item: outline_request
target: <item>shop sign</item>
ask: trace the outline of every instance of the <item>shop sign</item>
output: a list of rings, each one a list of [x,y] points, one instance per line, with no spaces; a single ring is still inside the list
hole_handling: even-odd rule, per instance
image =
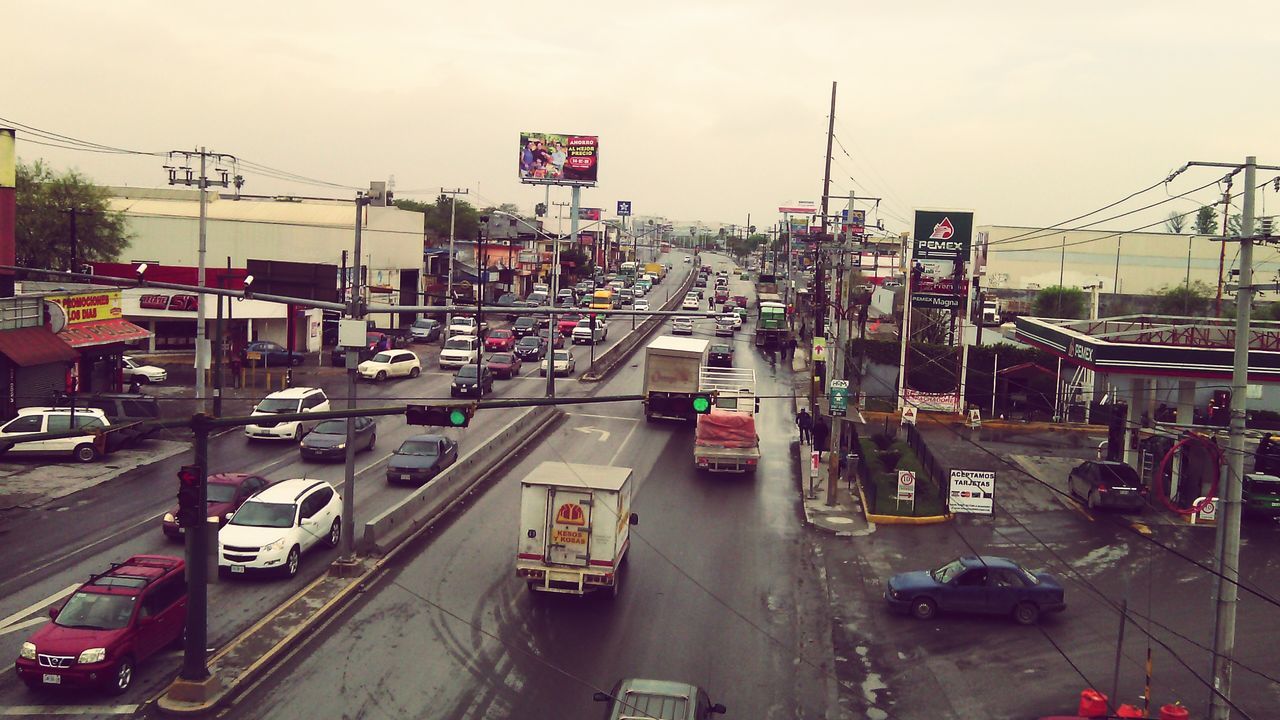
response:
[[[83,323],[103,321],[121,317],[122,313],[120,300],[121,294],[119,290],[106,290],[70,295],[47,297],[46,301],[57,306],[58,310],[50,312],[65,316],[65,326],[72,326]],[[53,332],[60,332],[61,328],[53,329]],[[57,325],[56,318],[52,318]]]
[[[199,302],[199,296],[192,294],[175,294],[171,295],[161,294],[146,294],[139,297],[139,307],[143,309],[177,311],[188,312],[194,312],[198,310]]]

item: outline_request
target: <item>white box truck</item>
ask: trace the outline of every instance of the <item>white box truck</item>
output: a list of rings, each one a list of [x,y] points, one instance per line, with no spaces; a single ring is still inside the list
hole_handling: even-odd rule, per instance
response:
[[[714,394],[715,402],[710,414],[698,415],[693,452],[695,468],[701,471],[751,473],[757,469],[761,456],[754,416],[758,409],[754,370],[741,368],[703,368],[700,373],[700,391]]]
[[[547,461],[542,463],[521,482],[521,519],[516,572],[531,591],[581,595],[594,591],[605,591],[616,597],[620,589],[622,565],[629,546],[629,528],[639,520],[631,511],[633,472],[630,468]]]
[[[645,399],[645,414],[648,421],[660,419],[672,419],[692,422],[695,416],[691,408],[691,398],[698,392],[700,371],[707,363],[709,340],[669,336],[660,336],[649,343],[646,349],[643,392]]]

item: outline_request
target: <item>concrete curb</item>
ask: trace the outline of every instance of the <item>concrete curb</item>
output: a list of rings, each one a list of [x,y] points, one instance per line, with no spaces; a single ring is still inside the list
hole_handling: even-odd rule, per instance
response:
[[[1032,432],[1036,431],[1053,432],[1075,432],[1095,434],[1106,434],[1108,430],[1107,426],[1078,423],[1056,423],[1039,421],[1033,422],[1024,422],[983,418],[981,428]],[[932,413],[928,415],[928,422],[953,425],[966,425],[967,418],[948,413]],[[863,410],[863,415],[869,420],[883,421],[886,417],[895,423],[900,422],[899,412]]]
[[[865,518],[869,524],[924,525],[938,524],[950,521],[955,518],[953,514],[946,514],[939,516],[929,516],[915,517],[875,514],[868,511],[868,505],[861,484],[857,483],[857,487]]]
[[[614,346],[595,359],[595,369],[578,377],[578,381],[584,383],[592,383],[601,381],[609,375],[621,364],[626,361],[637,347],[665,322],[666,316],[656,316],[647,319]],[[662,308],[665,311],[673,310],[678,307],[683,297],[692,287],[696,273],[691,271],[682,286],[667,302]]]

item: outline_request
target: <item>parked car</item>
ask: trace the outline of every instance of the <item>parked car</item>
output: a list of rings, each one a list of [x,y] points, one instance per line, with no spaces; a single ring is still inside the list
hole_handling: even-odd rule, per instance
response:
[[[489,356],[486,364],[495,378],[510,379],[518,376],[521,370],[522,364],[521,358],[513,352],[498,352]]]
[[[546,352],[546,344],[544,339],[535,335],[531,335],[522,338],[518,341],[513,351],[518,358],[525,361],[533,360],[534,361],[540,360]]]
[[[421,362],[414,352],[407,350],[392,350],[380,352],[357,366],[357,373],[361,378],[380,382],[392,377],[400,377],[417,378],[421,372]]]
[[[334,487],[325,481],[312,479],[290,479],[269,486],[244,502],[218,534],[218,569],[220,575],[240,575],[258,571],[279,573],[289,578],[296,576],[302,554],[316,546],[337,547],[340,541],[342,499]]]
[[[723,714],[727,711],[724,705],[711,702],[707,692],[698,686],[680,682],[632,678],[620,680],[609,693],[597,692],[593,695],[594,701],[608,703],[608,712],[605,720],[621,720],[635,718],[651,718],[657,720],[709,720],[713,714]]]
[[[511,330],[503,329],[496,329],[491,331],[484,341],[484,347],[486,351],[495,352],[501,352],[510,351],[514,346],[517,339]]]
[[[269,419],[271,415],[317,412],[326,412],[330,410],[329,400],[322,389],[307,387],[295,387],[269,394],[253,408],[251,416],[264,418],[244,426],[244,433],[247,439],[264,439],[300,441],[302,437],[314,424],[295,421],[276,422]]]
[[[603,318],[597,318],[593,321],[589,318],[583,318],[579,320],[572,332],[572,344],[592,344],[605,341],[607,337],[607,325]]]
[[[719,343],[710,345],[708,357],[708,365],[712,367],[718,367],[729,368],[733,367],[733,348],[731,344],[725,343]]]
[[[480,351],[479,342],[474,336],[455,336],[446,340],[444,346],[439,355],[438,362],[440,368],[455,368],[470,364],[474,364]]]
[[[207,505],[206,514],[208,518],[217,518],[219,527],[225,524],[235,510],[246,500],[258,491],[270,485],[270,481],[260,476],[246,473],[216,473],[207,476]],[[162,516],[162,530],[167,538],[174,540],[181,540],[185,530],[179,526],[177,518],[178,508],[175,504],[171,509]]]
[[[304,359],[304,354],[297,351],[292,352],[277,343],[269,341],[255,341],[246,344],[241,352],[241,359],[245,367],[262,367],[290,365],[295,367],[301,365]],[[251,359],[251,355],[256,357],[259,359]]]
[[[389,459],[386,470],[388,483],[407,482],[421,485],[427,483],[454,463],[458,457],[458,447],[455,441],[442,435],[427,434],[408,437]]]
[[[303,460],[345,460],[347,443],[347,421],[343,419],[324,420],[304,436],[300,444],[300,454]],[[354,444],[358,452],[374,450],[376,442],[376,423],[371,417],[355,417],[354,422]]]
[[[92,575],[61,606],[50,611],[51,619],[22,643],[15,665],[16,675],[31,689],[50,687],[90,687],[118,695],[131,689],[138,665],[159,651],[181,642],[186,622],[188,597],[183,558],[159,555],[135,555],[99,574]]]
[[[550,348],[554,349],[564,347],[564,336],[558,332],[553,332],[548,329],[540,329],[537,334]]]
[[[110,422],[103,410],[83,407],[29,407],[17,409],[18,416],[0,427],[0,453],[8,456],[25,455],[68,455],[81,462],[92,462],[102,456],[102,450],[90,433],[110,426]],[[2,441],[19,439],[26,434],[70,431],[73,427],[73,416],[75,428],[87,430],[85,435],[36,441],[7,443]]]
[[[1056,577],[1048,573],[1033,573],[1012,560],[993,556],[967,556],[955,559],[934,570],[916,571],[895,575],[886,583],[885,598],[891,610],[907,612],[922,620],[933,619],[938,611],[1003,615],[1010,615],[1021,625],[1035,624],[1043,613],[1063,611],[1066,607],[1063,587]]]
[[[140,393],[96,393],[77,396],[76,405],[102,410],[112,427],[132,423],[144,423],[130,433],[130,439],[127,445],[132,446],[158,432],[160,428],[154,423],[160,419],[160,403],[156,397]]]
[[[692,335],[694,330],[695,321],[693,317],[678,316],[672,319],[672,335]]]
[[[450,390],[451,397],[468,396],[482,397],[487,393],[493,392],[493,375],[490,369],[484,365],[469,364],[459,368],[452,381]]]
[[[1280,516],[1280,477],[1259,473],[1246,473],[1242,488],[1242,510],[1245,515],[1260,517],[1275,517]]]
[[[122,376],[126,385],[135,381],[140,384],[161,383],[167,381],[167,371],[162,368],[145,364],[141,361],[131,356],[125,355],[122,359]]]
[[[552,365],[554,373],[558,376],[564,375],[567,376],[572,375],[576,369],[576,361],[571,351],[565,350],[555,350],[550,357],[545,358],[540,365],[540,375],[546,376],[549,365]]]
[[[512,334],[518,339],[526,336],[535,334],[540,326],[537,318],[530,316],[522,316],[516,319],[511,329]]]
[[[442,331],[442,323],[438,320],[430,318],[423,318],[415,321],[410,328],[410,334],[412,342],[424,342],[429,343],[438,340]]]
[[[1086,501],[1090,508],[1110,508],[1139,512],[1146,506],[1146,491],[1134,469],[1123,462],[1109,461],[1085,461],[1070,471],[1068,479],[1068,489],[1070,493]]]

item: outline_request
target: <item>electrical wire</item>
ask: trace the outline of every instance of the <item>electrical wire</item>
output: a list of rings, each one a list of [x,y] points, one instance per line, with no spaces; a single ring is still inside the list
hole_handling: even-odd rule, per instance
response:
[[[65,143],[65,145],[53,145],[65,149],[138,155],[163,156],[164,153],[133,150],[82,140],[74,137],[45,130],[6,118],[0,117],[0,123],[6,123],[18,129],[22,129],[46,140]]]

